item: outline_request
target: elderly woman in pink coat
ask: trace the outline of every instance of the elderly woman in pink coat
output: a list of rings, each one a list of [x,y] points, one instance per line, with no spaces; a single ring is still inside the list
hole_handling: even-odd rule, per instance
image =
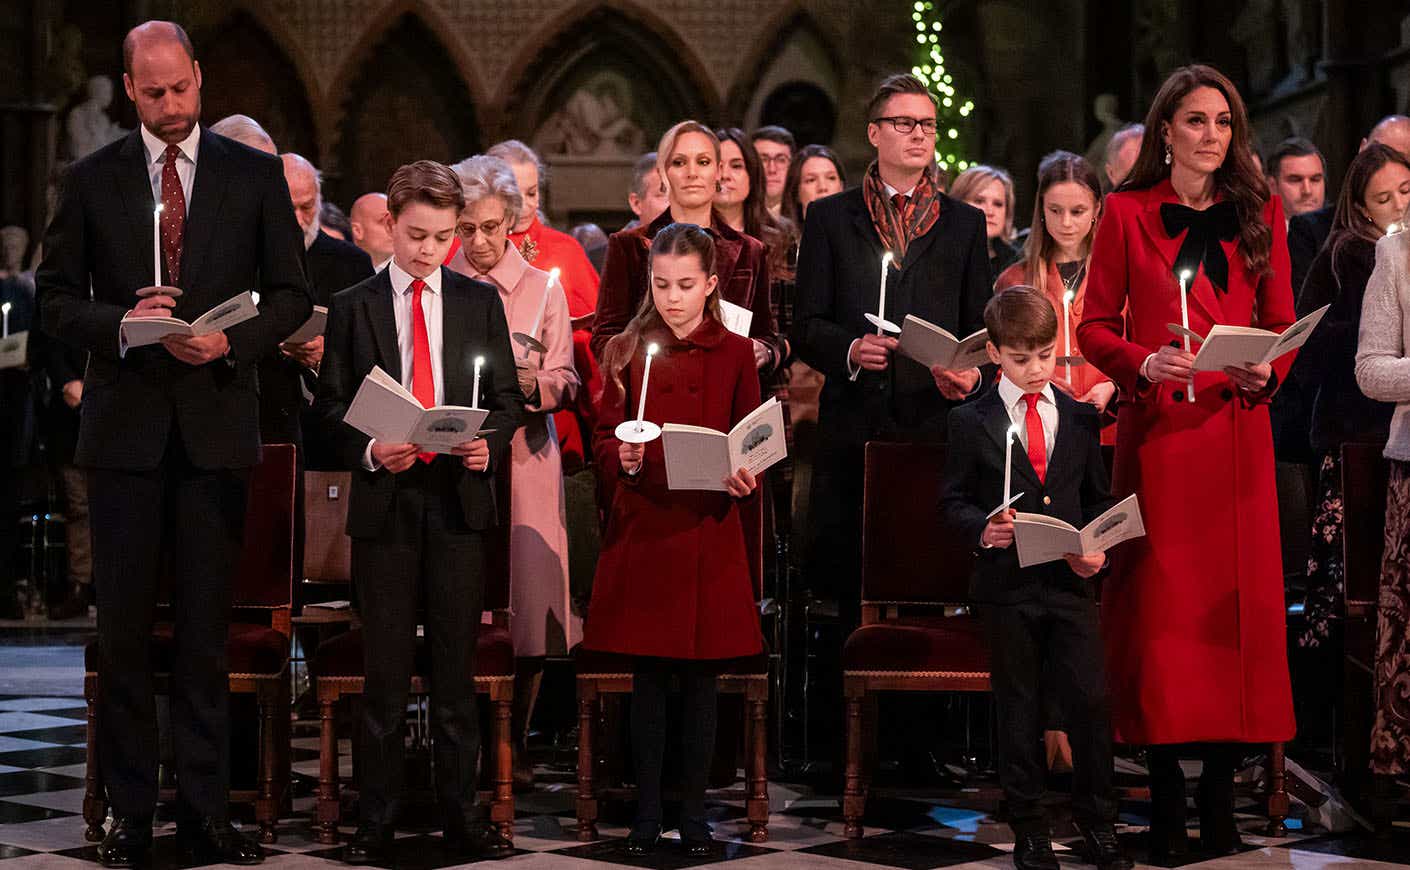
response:
[[[532,774],[523,743],[541,679],[545,655],[562,655],[581,640],[581,619],[571,606],[568,567],[568,547],[561,459],[552,413],[572,404],[581,383],[574,366],[569,308],[562,285],[528,264],[507,238],[524,204],[510,165],[496,157],[474,156],[453,167],[463,182],[466,201],[457,229],[462,245],[447,265],[453,270],[497,287],[514,342],[520,385],[527,399],[525,421],[512,440],[511,561],[511,631],[517,663],[513,728],[518,744],[515,768],[516,785],[532,785]],[[522,336],[533,336],[538,346],[521,341]]]

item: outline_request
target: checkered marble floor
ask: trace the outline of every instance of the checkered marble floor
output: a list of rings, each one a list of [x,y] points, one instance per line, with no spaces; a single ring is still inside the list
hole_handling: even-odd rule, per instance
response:
[[[814,794],[801,785],[771,783],[770,841],[762,846],[746,843],[742,803],[711,803],[716,842],[714,853],[702,859],[686,859],[669,839],[650,859],[632,859],[623,852],[624,825],[600,824],[597,842],[577,843],[571,777],[560,774],[516,801],[515,854],[498,863],[523,870],[592,870],[615,867],[679,868],[728,866],[734,870],[881,868],[1010,868],[1011,837],[1007,827],[978,810],[909,793],[878,792],[869,805],[865,838],[844,840],[837,796]],[[84,711],[81,698],[0,695],[0,870],[82,870],[96,866],[96,846],[85,841],[81,811],[84,765]],[[1274,840],[1258,836],[1259,820],[1251,812],[1243,820],[1245,851],[1235,856],[1185,865],[1203,868],[1298,868],[1410,868],[1410,828],[1387,841],[1361,835],[1320,836],[1313,830]],[[264,866],[278,870],[309,870],[338,867],[341,848],[316,843],[311,833],[312,781],[316,771],[316,739],[298,736],[293,747],[297,797]],[[398,838],[394,866],[419,870],[464,866],[441,852],[437,831],[404,831]],[[1124,804],[1120,832],[1134,857],[1143,858],[1144,805]],[[173,825],[159,821],[152,870],[189,867],[174,848]],[[1075,838],[1059,836],[1056,844],[1065,867],[1086,867],[1072,850]]]

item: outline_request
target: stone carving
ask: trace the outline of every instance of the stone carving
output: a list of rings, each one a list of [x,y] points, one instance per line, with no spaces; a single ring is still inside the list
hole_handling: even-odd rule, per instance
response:
[[[594,75],[568,99],[565,105],[551,115],[535,138],[541,153],[556,155],[633,158],[647,150],[644,133],[631,118],[633,103],[630,83],[619,73],[604,71]]]
[[[1127,123],[1117,115],[1118,107],[1118,97],[1110,93],[1101,93],[1095,99],[1093,105],[1094,116],[1102,125],[1102,129],[1086,149],[1085,158],[1092,167],[1102,167],[1105,157],[1105,150],[1113,135]]]
[[[106,111],[113,99],[113,86],[111,80],[104,76],[94,76],[87,81],[87,98],[70,110],[65,123],[69,154],[72,159],[77,160],[125,135],[128,131],[111,120]]]

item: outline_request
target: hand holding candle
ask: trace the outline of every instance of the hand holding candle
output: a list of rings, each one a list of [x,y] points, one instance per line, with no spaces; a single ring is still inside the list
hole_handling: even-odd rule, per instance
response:
[[[645,406],[653,357],[659,352],[659,346],[654,342],[647,346],[636,419],[632,420],[625,420],[617,426],[614,433],[620,441],[630,444],[641,444],[651,441],[660,436],[661,432],[659,425],[644,420]]]
[[[476,356],[474,362],[472,396],[472,408],[478,409],[478,404],[480,385],[481,372],[484,361],[484,356]]]

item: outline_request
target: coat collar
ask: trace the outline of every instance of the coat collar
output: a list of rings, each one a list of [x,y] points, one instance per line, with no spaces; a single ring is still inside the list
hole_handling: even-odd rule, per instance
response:
[[[655,342],[664,349],[675,349],[696,347],[706,349],[719,346],[730,333],[717,318],[707,313],[700,325],[684,338],[679,338],[667,327],[663,325],[648,330],[643,338],[648,342]]]
[[[394,290],[390,276],[391,264],[387,268],[377,272],[368,288],[364,302],[384,371],[395,380],[401,381],[401,358],[397,335],[393,298]]]
[[[710,226],[706,227],[715,242],[715,267],[722,286],[726,284],[734,272],[749,237],[727,225],[717,211],[712,209]],[[637,233],[642,240],[643,246],[649,251],[652,241],[661,230],[675,222],[668,208],[647,226],[638,226],[633,232]]]
[[[1071,398],[1059,390],[1053,389],[1052,394],[1058,410],[1058,424],[1055,443],[1048,462],[1048,481],[1052,480],[1055,469],[1065,468],[1072,460],[1070,455],[1078,442],[1077,429],[1081,416],[1098,416],[1095,407]],[[982,419],[984,429],[1002,452],[1012,421],[997,384],[976,400],[975,409]],[[1026,451],[1016,441],[1013,453],[1013,468],[1016,475],[1024,477],[1034,493],[1040,492],[1046,486],[1038,478]]]
[[[1168,177],[1144,191],[1144,203],[1138,214],[1140,224],[1165,266],[1157,280],[1159,284],[1168,287],[1175,296],[1178,309],[1179,284],[1172,272],[1182,237],[1172,238],[1167,235],[1160,214],[1160,206],[1165,203],[1180,203],[1179,199]],[[1212,285],[1201,271],[1194,276],[1189,289],[1189,300],[1191,308],[1200,308],[1211,324],[1224,323],[1222,306]],[[1232,270],[1237,267],[1235,243],[1223,243]]]
[[[463,246],[455,253],[446,265],[449,269],[462,275],[493,284],[503,293],[512,294],[525,274],[531,270],[538,271],[527,262],[513,242],[507,242],[505,252],[491,270],[487,273],[480,272],[468,259]]]

